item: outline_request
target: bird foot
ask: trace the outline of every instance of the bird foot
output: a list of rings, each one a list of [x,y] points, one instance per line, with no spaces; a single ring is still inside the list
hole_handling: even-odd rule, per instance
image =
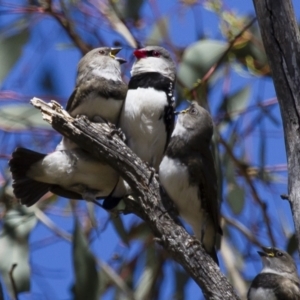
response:
[[[200,243],[200,241],[195,237],[197,236],[191,235],[191,238],[186,241],[186,247],[189,248]]]
[[[126,141],[126,137],[124,133],[122,132],[121,128],[113,128],[111,132],[110,133],[110,137],[114,137],[112,136],[116,135],[124,142]]]

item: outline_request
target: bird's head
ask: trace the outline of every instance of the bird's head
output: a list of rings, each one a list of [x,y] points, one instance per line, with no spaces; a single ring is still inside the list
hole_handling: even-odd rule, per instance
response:
[[[207,110],[200,106],[197,102],[193,102],[188,108],[179,112],[178,115],[179,115],[172,136],[180,136],[188,141],[196,145],[199,144],[199,141],[205,141],[208,143],[210,143],[213,133],[213,122],[211,117]]]
[[[121,80],[121,73],[120,64],[127,62],[124,59],[116,56],[122,48],[99,47],[101,48],[96,48],[88,52],[80,61],[78,65],[78,78],[77,82],[83,79],[88,73],[92,73],[96,76],[114,80]]]
[[[283,276],[287,275],[288,276],[294,276],[298,279],[297,272],[297,268],[295,263],[292,257],[286,252],[277,248],[273,247],[262,247],[262,251],[258,251],[258,253],[261,257],[263,264],[263,268],[262,273],[275,273],[279,274]]]
[[[170,54],[167,50],[162,47],[158,46],[147,46],[147,47],[135,50],[134,53],[136,60],[132,68],[131,73],[132,76],[138,75],[144,73],[154,72],[161,73],[162,75],[167,77],[175,82],[176,70],[175,64]]]

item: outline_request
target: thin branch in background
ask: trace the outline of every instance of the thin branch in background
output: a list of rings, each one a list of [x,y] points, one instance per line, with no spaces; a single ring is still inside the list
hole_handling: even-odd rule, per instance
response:
[[[263,215],[264,220],[266,225],[269,237],[270,240],[272,245],[275,246],[276,245],[274,236],[272,230],[270,219],[267,213],[267,207],[265,203],[261,200],[251,179],[244,166],[234,154],[232,149],[230,147],[221,136],[219,133],[219,141],[224,147],[228,154],[231,158],[239,170],[241,175],[244,177],[251,191],[251,193],[254,199],[259,205],[261,208]]]
[[[119,17],[116,11],[115,11],[113,7],[112,8],[108,7],[108,5],[101,1],[88,1],[104,16],[105,16],[108,21],[113,29],[121,35],[123,36],[123,37],[132,48],[137,48],[139,43],[132,34],[128,27],[126,25]]]
[[[9,273],[10,280],[12,285],[12,288],[14,295],[15,300],[16,300],[20,299],[18,297],[18,293],[16,283],[14,279],[13,274],[14,271],[17,266],[16,262],[15,264],[13,264]]]
[[[74,28],[73,23],[67,18],[65,14],[61,15],[63,14],[57,12],[53,9],[52,0],[46,0],[47,4],[44,9],[45,12],[49,14],[57,20],[65,30],[74,43],[80,50],[83,54],[85,54],[93,48],[91,46],[86,44],[75,31]],[[66,10],[62,4],[62,9],[65,13]]]
[[[236,220],[233,219],[223,215],[223,219],[224,219],[226,223],[234,227],[238,230],[253,244],[261,248],[262,244],[260,242],[252,232],[245,226],[241,223]]]
[[[284,200],[288,200],[289,201],[290,200],[288,195],[287,194],[283,194],[279,196],[282,198],[280,199]]]
[[[234,251],[228,242],[226,238],[222,239],[221,247],[221,251],[224,263],[234,285],[238,293],[241,297],[241,299],[245,299],[245,297],[247,293],[248,288],[239,271],[237,268],[236,256],[234,255]]]
[[[38,220],[42,223],[52,231],[58,236],[70,242],[72,242],[72,236],[68,233],[61,229],[45,214],[37,207],[35,207],[34,210],[36,216]]]
[[[238,110],[233,110],[230,112],[223,112],[217,115],[214,120],[216,125],[218,125],[225,119],[229,117],[236,116],[241,116],[254,110],[259,109],[263,107],[265,108],[268,107],[275,105],[278,105],[278,102],[276,97],[274,97],[269,99],[268,99],[256,104],[251,105],[246,108],[245,108]]]

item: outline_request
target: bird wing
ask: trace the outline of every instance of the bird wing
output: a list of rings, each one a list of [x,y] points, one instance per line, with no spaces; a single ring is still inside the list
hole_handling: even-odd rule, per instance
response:
[[[250,288],[248,292],[247,299],[254,300],[255,291],[259,289],[265,289],[266,293],[266,297],[269,297],[272,292],[277,300],[300,300],[300,291],[299,282],[294,281],[278,274],[272,273],[261,273],[256,276],[251,284]]]
[[[50,192],[59,196],[69,199],[83,199],[82,195],[79,194],[75,192],[67,190],[62,187],[58,185],[51,185]]]
[[[222,230],[220,226],[220,210],[218,198],[217,181],[217,177],[213,157],[210,149],[208,146],[204,145],[201,150],[201,152],[199,155],[199,151],[194,153],[194,155],[191,155],[188,164],[189,173],[190,179],[192,184],[197,184],[199,188],[198,192],[198,196],[200,201],[203,208],[208,214],[211,218],[213,222],[215,229],[218,233],[222,235]]]
[[[276,296],[276,299],[281,300],[299,300],[300,298],[300,290],[299,283],[296,282],[288,278],[284,278],[284,276],[282,279],[276,287],[274,287],[274,291]]]
[[[121,81],[116,81],[108,79],[103,78],[95,77],[76,87],[69,99],[66,108],[66,110],[70,113],[84,101],[84,99],[90,95],[90,93],[96,93],[106,99],[111,98],[122,101],[125,99],[127,91],[127,86]]]

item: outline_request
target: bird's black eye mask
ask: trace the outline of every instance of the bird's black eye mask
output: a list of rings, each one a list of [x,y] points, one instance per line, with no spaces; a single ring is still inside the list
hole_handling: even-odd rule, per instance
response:
[[[155,50],[150,50],[148,51],[147,52],[147,56],[154,57],[160,57],[161,56],[160,52],[159,52]]]

